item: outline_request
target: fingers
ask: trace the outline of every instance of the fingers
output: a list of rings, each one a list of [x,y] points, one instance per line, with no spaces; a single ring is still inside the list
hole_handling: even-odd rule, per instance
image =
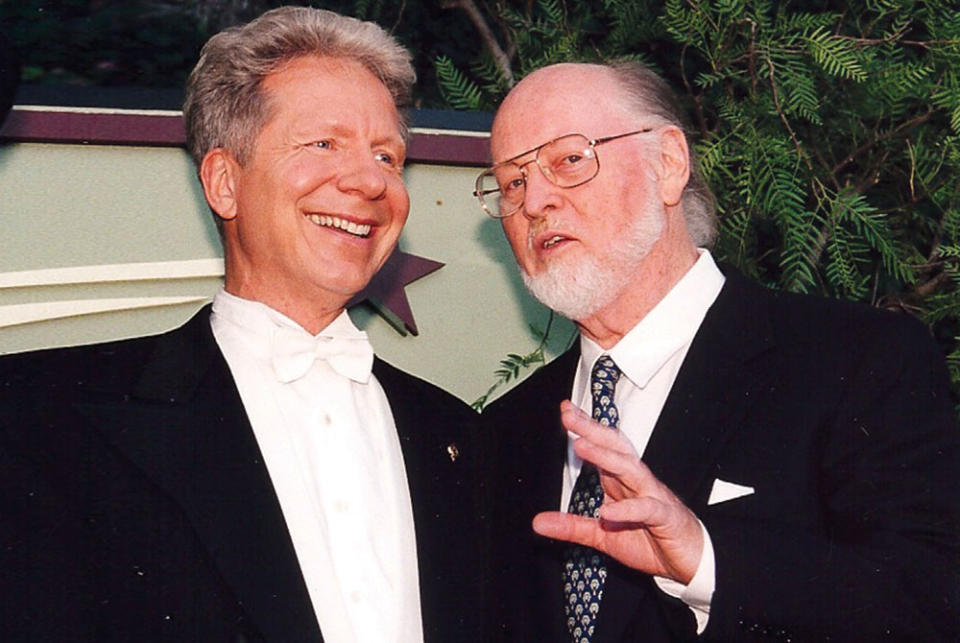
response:
[[[638,490],[642,487],[649,487],[656,483],[656,479],[645,464],[634,454],[625,454],[597,445],[584,437],[574,442],[574,449],[578,456],[585,460],[594,464],[601,472],[601,476],[611,476],[617,478],[620,482]]]
[[[635,455],[635,451],[630,443],[621,432],[603,426],[593,420],[586,414],[567,400],[561,402],[561,422],[566,429],[603,447],[622,453]]]
[[[637,498],[616,502],[607,502],[601,507],[599,520],[593,518],[555,511],[538,513],[534,518],[532,525],[535,533],[552,538],[600,548],[604,537],[604,532],[610,532],[661,527],[669,521],[671,514],[670,507],[653,498]]]
[[[599,522],[592,518],[559,512],[541,512],[534,517],[532,525],[535,532],[539,534],[550,538],[572,542],[593,547],[598,547],[600,529]]]
[[[599,517],[605,529],[616,530],[627,528],[654,527],[665,525],[669,518],[669,507],[662,502],[648,497],[641,498],[630,498],[614,502],[604,503],[601,507]]]
[[[641,569],[648,565],[658,565],[661,570],[660,575],[688,584],[693,577],[700,563],[704,548],[704,530],[695,515],[680,503],[664,503],[646,497],[605,504],[601,509],[599,523],[607,541],[614,542],[622,536],[628,537],[636,533],[644,533],[649,535],[652,551],[656,561],[645,560],[635,552],[619,550],[609,553],[626,564]]]
[[[612,430],[597,423],[569,402],[565,401],[561,405],[561,421],[567,430],[577,433],[580,437],[574,441],[573,446],[578,456],[598,467],[606,490],[619,498],[622,494],[613,490],[607,484],[613,478],[631,495],[651,493],[655,490],[658,482],[649,469],[640,459],[629,440],[619,431]]]

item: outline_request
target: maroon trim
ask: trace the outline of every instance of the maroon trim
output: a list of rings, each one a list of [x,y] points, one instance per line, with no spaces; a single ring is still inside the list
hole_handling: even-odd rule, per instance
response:
[[[56,111],[29,111],[13,109],[0,130],[0,141],[23,142],[111,144],[157,146],[183,146],[185,139],[182,117],[178,115],[147,115],[118,113],[96,114]],[[443,134],[422,134],[413,135],[408,153],[408,161],[461,165],[485,165],[488,161],[488,141],[486,137],[460,135],[455,133]]]
[[[487,165],[489,161],[489,139],[485,137],[471,136],[452,133],[448,134],[414,133],[411,140],[407,155],[409,161],[441,163],[455,165],[471,165],[480,166]]]
[[[172,146],[183,145],[185,138],[182,119],[179,115],[95,114],[55,111],[30,111],[13,109],[0,132],[0,138],[17,142],[48,142],[114,144],[131,144]]]

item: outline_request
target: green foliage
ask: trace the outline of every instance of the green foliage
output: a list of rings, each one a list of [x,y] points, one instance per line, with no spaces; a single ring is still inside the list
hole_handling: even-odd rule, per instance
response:
[[[545,329],[541,330],[531,325],[530,330],[539,340],[538,346],[532,351],[524,355],[509,353],[506,358],[500,361],[500,367],[494,372],[495,380],[485,393],[471,403],[471,407],[478,411],[482,410],[488,402],[490,397],[497,389],[513,380],[518,379],[523,371],[532,367],[538,368],[546,364],[545,352],[555,314],[551,310]]]
[[[909,312],[927,323],[945,351],[956,391],[960,392],[960,59],[960,10],[952,0],[856,0],[802,5],[768,0],[668,0],[664,3],[626,0],[499,1],[482,3],[488,20],[498,29],[498,43],[510,57],[510,71],[515,81],[543,64],[565,60],[608,60],[627,57],[644,60],[667,78],[690,110],[700,164],[719,201],[720,234],[714,254],[771,287],[856,300],[880,307]],[[479,104],[497,104],[509,87],[478,81]]]
[[[25,82],[88,85],[182,86],[205,38],[196,21],[174,21],[157,24],[153,6],[138,7],[132,4],[116,2],[95,3],[88,0],[65,0],[53,3],[48,0],[0,0],[0,29],[5,32],[22,60],[22,77]]]
[[[438,107],[447,104],[437,89],[434,61],[442,55],[466,67],[476,54],[469,20],[431,0],[197,0],[0,0],[0,27],[19,54],[22,64],[22,78],[25,83],[96,86],[128,86],[181,89],[205,39],[226,27],[251,20],[268,9],[283,5],[308,5],[322,8],[376,22],[395,35],[413,54],[418,77],[415,99],[417,106]]]
[[[482,90],[453,64],[451,60],[445,56],[439,56],[436,61],[437,76],[439,80],[441,95],[453,109],[478,111],[485,106]]]

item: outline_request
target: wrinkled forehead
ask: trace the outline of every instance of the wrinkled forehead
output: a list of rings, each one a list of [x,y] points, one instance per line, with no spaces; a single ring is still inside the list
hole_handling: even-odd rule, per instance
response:
[[[491,157],[494,162],[501,162],[563,135],[574,133],[580,133],[592,138],[615,134],[631,128],[637,121],[637,115],[628,110],[625,98],[607,69],[593,65],[559,65],[540,70],[528,76],[515,87],[503,102],[496,115],[491,132]]]

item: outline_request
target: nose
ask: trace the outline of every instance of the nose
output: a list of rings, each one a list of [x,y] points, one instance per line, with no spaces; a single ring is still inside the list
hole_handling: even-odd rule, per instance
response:
[[[387,188],[387,179],[383,168],[373,157],[365,158],[342,159],[343,166],[338,180],[338,188],[344,192],[353,193],[370,200],[378,200],[384,198]]]
[[[531,162],[527,167],[527,171],[523,204],[521,210],[524,216],[530,219],[546,216],[551,209],[558,207],[560,198],[559,192],[560,188],[547,178],[538,164]]]

